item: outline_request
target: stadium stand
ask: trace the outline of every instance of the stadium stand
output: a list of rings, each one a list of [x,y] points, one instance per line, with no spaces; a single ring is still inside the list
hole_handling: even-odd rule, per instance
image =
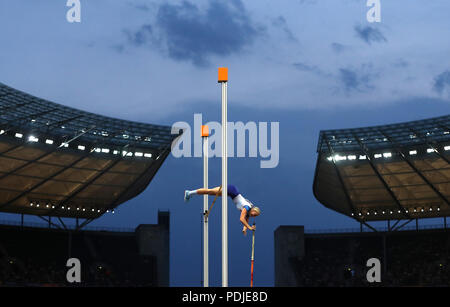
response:
[[[305,234],[303,239],[298,240],[298,245],[304,243],[300,253],[285,253],[290,267],[284,268],[293,273],[294,279],[276,280],[276,286],[323,286],[327,287],[344,286],[450,286],[450,232],[446,229],[388,232],[339,233],[317,234]],[[381,263],[382,271],[380,283],[368,283],[366,276],[367,272],[370,268],[366,266],[369,258],[378,258]],[[287,236],[276,236],[275,240],[285,240]],[[291,232],[295,226],[289,226]]]
[[[158,276],[159,271],[169,274],[167,270],[158,270],[158,264],[164,263],[160,258],[169,254],[147,254],[140,252],[138,237],[138,227],[135,232],[93,231],[88,230],[74,231],[5,225],[0,225],[0,286],[160,286],[159,280],[168,280],[168,276]],[[76,285],[68,283],[66,279],[67,270],[66,263],[69,258],[77,258],[81,261],[82,274],[82,282]],[[158,246],[165,245],[168,253],[169,242],[159,242],[161,236],[155,236],[154,244]],[[159,231],[169,231],[168,225],[151,225]]]

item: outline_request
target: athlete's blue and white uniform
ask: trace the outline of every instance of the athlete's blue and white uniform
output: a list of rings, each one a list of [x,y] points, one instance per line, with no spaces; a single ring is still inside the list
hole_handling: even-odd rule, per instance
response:
[[[227,189],[227,194],[232,200],[235,204],[238,210],[240,210],[240,211],[245,208],[247,211],[247,215],[249,214],[250,210],[253,206],[253,204],[242,196],[234,185],[230,184],[228,184]]]

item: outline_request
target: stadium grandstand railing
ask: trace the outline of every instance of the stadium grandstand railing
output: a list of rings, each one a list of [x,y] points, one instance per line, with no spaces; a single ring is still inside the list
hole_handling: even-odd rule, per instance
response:
[[[320,229],[308,229],[310,230],[305,229],[305,234],[310,234],[341,233],[348,233],[371,232],[375,232],[369,228],[363,227],[363,229],[361,232],[361,228],[342,228]],[[431,225],[422,225],[416,226],[405,226],[398,230],[399,231],[423,230],[438,229],[447,229],[449,226],[445,227],[445,224],[435,224]],[[388,231],[388,227],[373,227],[376,231],[383,232]]]
[[[4,220],[0,220],[0,226],[20,226],[32,228],[58,229],[53,226],[49,227],[47,223],[30,222],[26,222],[22,223],[19,221]],[[121,232],[127,232],[134,233],[136,229],[128,227],[114,227],[94,226],[85,226],[82,231],[98,231]],[[66,224],[66,228],[70,230],[76,230],[77,226],[75,225]]]
[[[335,228],[313,229],[305,229],[304,234],[314,234],[337,233],[349,233],[370,232],[374,231],[364,226],[361,232],[361,228],[355,227],[353,228]],[[0,220],[0,225],[13,226],[20,226],[34,228],[45,228],[49,229],[48,223],[30,222],[24,222],[23,224],[19,221],[4,220]],[[82,229],[85,231],[98,231],[121,232],[135,232],[135,228],[125,227],[117,227],[95,226],[87,226]],[[447,229],[446,225],[442,223],[442,224],[423,225],[415,226],[405,226],[398,230],[399,231],[423,230],[436,229]],[[388,231],[388,227],[374,227],[375,231],[383,232]],[[71,230],[75,230],[77,225],[66,225],[67,228]],[[58,229],[52,226],[50,229]]]

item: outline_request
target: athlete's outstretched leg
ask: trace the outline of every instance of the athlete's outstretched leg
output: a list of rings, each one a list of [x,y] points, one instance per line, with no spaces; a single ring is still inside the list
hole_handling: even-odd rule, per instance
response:
[[[195,190],[190,190],[192,191],[187,190],[186,189],[185,194],[184,198],[186,202],[187,201],[192,197],[192,195],[198,194],[196,195],[210,195],[215,196],[219,194],[220,192],[220,187],[214,187],[216,188],[208,189],[202,188]],[[220,194],[219,196],[221,196]]]

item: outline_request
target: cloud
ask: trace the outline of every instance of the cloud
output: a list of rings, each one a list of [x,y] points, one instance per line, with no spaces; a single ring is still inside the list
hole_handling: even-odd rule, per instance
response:
[[[295,63],[293,63],[293,66],[297,69],[303,71],[312,72],[316,72],[320,70],[316,67],[318,66],[313,66],[299,62]]]
[[[126,31],[130,43],[138,47],[149,44],[157,47],[171,58],[178,61],[189,61],[198,66],[208,66],[210,56],[226,56],[240,52],[247,46],[253,43],[256,38],[263,33],[264,29],[254,24],[250,18],[241,0],[221,1],[213,0],[205,10],[201,10],[196,4],[186,1],[179,4],[164,3],[158,8],[154,24],[146,24],[136,31],[132,32]]]
[[[387,42],[387,40],[385,36],[381,33],[381,31],[376,28],[369,26],[361,27],[363,26],[358,25],[353,28],[356,32],[358,37],[370,45],[373,42]]]
[[[405,68],[410,66],[409,62],[405,60],[400,58],[393,62],[393,66],[399,68]]]
[[[326,77],[330,77],[331,75],[331,74],[323,72],[318,66],[314,65],[311,65],[300,62],[297,62],[292,64],[296,69],[300,71],[307,72],[315,74],[319,76]]]
[[[363,92],[374,89],[374,86],[370,83],[376,76],[376,74],[367,71],[372,69],[372,65],[362,65],[361,69],[340,68],[338,72],[338,79],[342,84],[346,92],[349,93],[353,91],[359,92]]]
[[[136,9],[141,11],[148,12],[150,9],[147,5],[143,4],[129,4]]]
[[[450,94],[450,70],[447,70],[435,77],[434,82],[433,89],[440,94],[444,94],[442,93],[447,89],[449,92]]]
[[[330,45],[332,50],[336,53],[339,54],[343,52],[347,49],[347,47],[339,43],[335,43],[335,42]]]
[[[128,38],[128,41],[134,45],[139,47],[144,45],[153,40],[152,35],[153,37],[153,28],[151,24],[146,24],[141,26],[140,30],[139,30],[135,32],[128,31],[124,31]]]
[[[287,25],[286,19],[282,16],[279,16],[271,21],[273,26],[281,29],[285,34],[290,41],[297,42],[298,40],[292,32]]]

